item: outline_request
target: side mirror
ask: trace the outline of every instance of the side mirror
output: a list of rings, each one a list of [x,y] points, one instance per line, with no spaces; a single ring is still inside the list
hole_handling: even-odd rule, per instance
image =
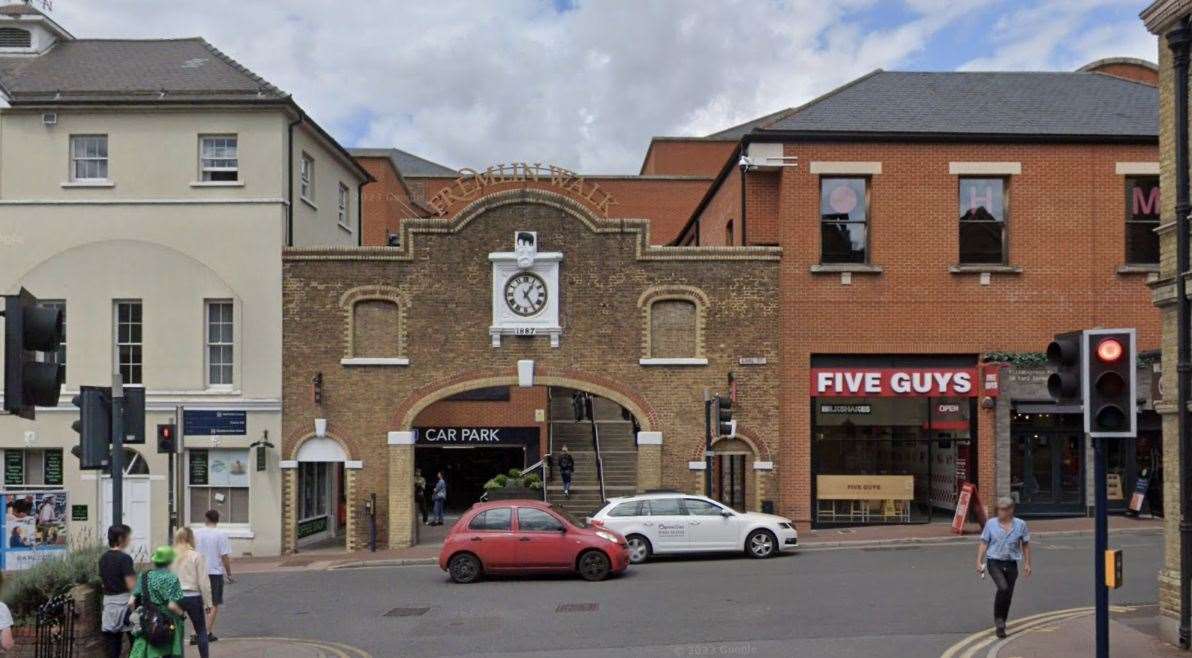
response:
[[[732,512],[727,510],[721,510],[721,516],[725,518],[728,518],[734,515]]]

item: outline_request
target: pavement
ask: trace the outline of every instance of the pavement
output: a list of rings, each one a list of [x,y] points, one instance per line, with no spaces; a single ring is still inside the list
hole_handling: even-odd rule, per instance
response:
[[[386,567],[436,564],[442,540],[459,516],[447,516],[442,527],[419,526],[420,544],[404,549],[348,552],[339,547],[324,547],[279,557],[259,558],[238,558],[233,560],[233,574],[304,570],[328,570],[373,567]],[[925,524],[857,527],[813,530],[806,527],[799,527],[800,545],[807,550],[888,545],[893,544],[972,543],[981,529],[974,523],[967,524],[964,535],[954,535],[948,522]],[[1093,520],[1088,517],[1054,519],[1029,519],[1032,536],[1039,538],[1063,536],[1092,532]],[[1142,519],[1113,515],[1109,520],[1110,533],[1151,532],[1162,532],[1162,519]]]
[[[656,560],[600,584],[566,577],[494,578],[468,586],[453,585],[437,567],[309,568],[292,567],[243,574],[229,589],[219,622],[221,641],[211,647],[214,658],[285,655],[348,658],[400,656],[556,656],[564,650],[569,658],[719,655],[856,658],[1025,658],[1032,656],[1087,658],[1091,655],[1087,608],[1091,603],[1092,548],[1089,532],[1054,525],[1045,533],[1035,525],[1035,575],[1020,579],[1011,615],[1011,637],[1002,643],[991,637],[992,584],[974,574],[974,536],[942,541],[936,536],[872,538],[840,546],[833,533],[814,533],[821,544],[768,560],[750,560],[736,555]],[[1127,553],[1124,587],[1112,593],[1114,658],[1173,655],[1153,637],[1162,536],[1146,524],[1117,530],[1110,542]]]

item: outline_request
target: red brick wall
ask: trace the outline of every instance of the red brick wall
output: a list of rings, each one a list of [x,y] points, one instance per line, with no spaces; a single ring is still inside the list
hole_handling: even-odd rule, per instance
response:
[[[362,240],[364,246],[387,246],[388,231],[398,233],[398,225],[401,218],[426,215],[414,207],[405,188],[401,184],[397,174],[388,158],[378,157],[357,157],[356,161],[374,177],[377,181],[364,185],[363,192]]]
[[[733,222],[733,245],[740,244],[741,172],[735,167],[722,182],[701,212],[698,220],[699,244],[703,246],[727,246],[727,233],[726,228],[729,222]]]
[[[707,177],[714,177],[718,175],[726,160],[733,152],[737,145],[737,141],[717,141],[693,138],[689,139],[655,138],[651,143],[643,163],[641,171],[641,175],[691,175]]]
[[[478,427],[539,427],[539,454],[546,454],[548,447],[547,422],[535,422],[535,410],[542,410],[546,414],[549,406],[546,387],[510,387],[510,399],[506,401],[458,401],[442,400],[432,404],[418,414],[413,425],[420,427],[443,426]]]
[[[851,285],[842,285],[840,274],[811,274],[808,269],[819,261],[819,176],[808,173],[808,166],[781,169],[775,215],[766,221],[754,214],[750,225],[773,223],[784,253],[780,279],[783,386],[781,420],[781,512],[808,521],[811,503],[809,367],[812,354],[980,354],[993,351],[1040,352],[1056,331],[1097,326],[1131,326],[1139,328],[1139,349],[1159,347],[1159,315],[1151,305],[1145,274],[1117,274],[1124,259],[1124,178],[1115,173],[1116,161],[1158,161],[1156,146],[879,144],[787,144],[785,156],[798,156],[800,164],[815,161],[881,161],[882,173],[871,177],[870,235],[871,263],[884,269],[881,274],[853,274]],[[950,274],[949,267],[958,261],[958,177],[948,173],[948,162],[1021,162],[1022,174],[1011,177],[1008,189],[1009,262],[1023,269],[1019,274],[993,274],[991,285],[981,286],[977,274]],[[993,491],[993,413],[979,413],[980,487],[987,501]]]
[[[1157,70],[1135,64],[1121,63],[1107,64],[1089,70],[1100,73],[1144,83],[1153,86],[1158,86],[1158,74]]]

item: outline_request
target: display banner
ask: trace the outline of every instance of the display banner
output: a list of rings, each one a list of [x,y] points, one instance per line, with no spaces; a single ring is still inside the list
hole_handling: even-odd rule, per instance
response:
[[[979,394],[976,368],[811,368],[811,396],[818,397],[975,397]]]
[[[65,555],[67,544],[67,516],[69,509],[67,491],[19,491],[0,495],[5,511],[3,525],[0,531],[0,569],[11,571],[26,569],[46,559]]]
[[[415,431],[415,444],[420,445],[513,445],[538,444],[541,431],[536,427],[417,427]]]
[[[820,500],[912,500],[914,496],[914,475],[817,475],[816,497]]]

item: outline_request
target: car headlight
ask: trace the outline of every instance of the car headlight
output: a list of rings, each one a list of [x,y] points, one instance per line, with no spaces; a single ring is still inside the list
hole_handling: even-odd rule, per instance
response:
[[[596,535],[612,543],[616,544],[620,543],[617,537],[611,533],[604,531],[600,530],[595,532]]]

